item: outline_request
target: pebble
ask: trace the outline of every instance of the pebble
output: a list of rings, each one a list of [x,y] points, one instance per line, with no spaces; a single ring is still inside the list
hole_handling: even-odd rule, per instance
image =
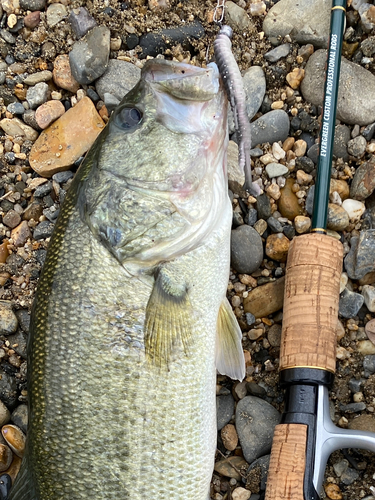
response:
[[[77,104],[62,115],[53,125],[42,132],[36,142],[34,143],[30,153],[30,165],[38,174],[44,177],[50,177],[54,174],[60,171],[66,170],[88,150],[104,127],[104,123],[98,114],[91,100],[87,97],[83,97]]]
[[[38,241],[39,240],[47,238],[51,236],[54,228],[54,224],[49,221],[42,221],[35,227],[33,235],[34,240]]]
[[[10,420],[11,415],[9,410],[8,409],[2,401],[0,401],[0,427],[1,427],[9,422]]]
[[[356,417],[352,420],[349,423],[348,428],[352,430],[357,430],[375,433],[375,417],[371,415],[367,414],[363,414]]]
[[[9,446],[14,453],[21,458],[22,458],[24,454],[25,448],[26,439],[24,433],[15,425],[10,424],[2,427],[1,431],[2,435]]]
[[[90,29],[94,28],[97,24],[95,20],[89,13],[85,7],[79,7],[72,10],[69,16],[69,21],[74,33],[78,39],[83,37]]]
[[[291,72],[286,75],[286,79],[288,83],[292,89],[297,89],[300,85],[305,75],[305,73],[304,69],[300,68],[294,68],[292,72]]]
[[[371,195],[375,189],[375,156],[371,156],[369,160],[362,163],[356,169],[350,188],[350,196],[354,199],[363,201]]]
[[[334,231],[342,231],[346,229],[349,224],[349,215],[345,209],[341,206],[336,204],[330,203],[328,205],[327,228]]]
[[[25,433],[27,432],[28,420],[28,408],[26,404],[21,404],[13,411],[10,417],[11,421],[17,426],[21,429],[21,431]],[[4,424],[8,422],[4,422],[5,423],[0,425],[2,426]]]
[[[269,184],[271,185],[267,187],[266,191],[269,196],[274,200],[276,201],[280,198],[281,194],[279,185],[277,184]]]
[[[248,490],[242,487],[238,487],[234,489],[232,493],[232,500],[247,500],[249,499],[251,495],[251,491]]]
[[[19,0],[20,7],[25,10],[36,11],[44,10],[46,6],[47,2],[47,0]]]
[[[354,157],[357,158],[361,158],[364,154],[366,150],[367,142],[365,138],[361,135],[358,136],[348,141],[347,148],[348,153]]]
[[[3,472],[7,470],[11,464],[13,458],[13,454],[11,450],[8,446],[4,444],[0,444],[0,472]]]
[[[44,82],[41,82],[28,89],[26,95],[26,99],[31,109],[35,109],[42,104],[47,101],[48,93],[48,84]]]
[[[141,70],[133,64],[125,61],[111,59],[109,61],[107,69],[103,75],[96,81],[95,86],[97,92],[103,101],[104,99],[104,94],[107,93],[111,94],[120,101],[121,101],[126,94],[134,87],[140,78]]]
[[[279,0],[269,11],[263,23],[263,30],[268,38],[272,37],[276,39],[280,37],[283,38],[288,35],[295,41],[302,44],[306,44],[310,43],[317,47],[326,47],[328,44],[330,15],[331,4],[325,0],[316,0],[313,2],[301,2],[298,0]]]
[[[17,386],[16,379],[12,376],[7,373],[2,369],[0,369],[0,399],[4,402],[7,407],[13,407],[17,400]]]
[[[235,426],[231,424],[226,424],[221,430],[221,437],[224,445],[227,450],[232,451],[237,447],[238,441],[238,437],[237,432]]]
[[[330,194],[331,194],[335,191],[339,194],[341,199],[344,200],[348,198],[349,198],[349,188],[348,183],[344,180],[335,179],[331,178],[330,183]]]
[[[252,463],[249,467],[247,473],[247,479],[251,478],[254,473],[258,483],[260,482],[260,490],[265,491],[267,482],[267,476],[269,467],[270,455],[266,455],[259,458]],[[253,495],[250,499],[253,500]]]
[[[263,247],[261,238],[255,229],[247,225],[242,225],[232,231],[231,242],[231,265],[237,272],[245,274],[250,274],[258,269],[263,259]]]
[[[373,320],[368,321],[365,326],[365,331],[367,336],[374,345],[375,345],[375,319],[371,319]]]
[[[342,206],[348,214],[349,218],[352,222],[356,222],[359,221],[366,209],[365,205],[361,201],[355,200],[349,198],[345,200],[344,200],[342,204]]]
[[[142,52],[139,56],[142,60],[148,56],[156,57],[158,54],[162,54],[173,45],[185,45],[192,40],[200,40],[205,34],[204,26],[198,21],[194,21],[194,22],[183,25],[181,27],[169,29],[163,29],[157,32],[151,32],[141,36],[139,42]],[[138,38],[133,34],[126,39],[129,49],[129,39],[131,39],[131,45],[133,49],[138,43]]]
[[[365,285],[362,289],[362,294],[364,298],[364,301],[366,305],[370,312],[375,312],[375,287],[369,285]]]
[[[288,238],[282,233],[278,233],[276,234],[272,234],[267,238],[266,243],[266,255],[273,260],[280,262],[285,262],[287,257],[290,242]]]
[[[39,83],[46,82],[50,80],[51,80],[53,75],[51,71],[47,70],[42,70],[44,71],[37,72],[27,76],[23,82],[25,84],[31,86],[33,86]]]
[[[311,220],[309,217],[303,216],[296,216],[294,220],[294,225],[297,233],[302,234],[309,232],[309,231],[311,227]]]
[[[230,393],[229,395],[217,396],[216,400],[217,410],[217,428],[219,431],[225,426],[229,423],[234,413],[235,405],[233,396]]]
[[[42,129],[46,129],[48,126],[65,113],[65,108],[63,104],[59,101],[55,100],[51,100],[43,104],[36,109],[35,119],[38,125]]]
[[[360,340],[357,345],[357,351],[366,356],[367,355],[371,355],[375,354],[375,345],[369,340]]]
[[[34,11],[36,12],[31,12],[24,17],[24,24],[26,28],[33,29],[39,25],[40,21],[40,11]]]
[[[375,271],[375,263],[373,257],[375,253],[375,230],[370,229],[365,231],[360,231],[359,237],[353,237],[350,241],[350,250],[344,260],[344,266],[350,279],[361,279],[368,273]]]
[[[24,106],[21,103],[15,102],[11,103],[7,106],[7,111],[13,114],[23,115],[25,111],[25,110]]]
[[[292,46],[288,43],[284,43],[276,47],[265,54],[264,57],[267,60],[272,63],[276,62],[282,58],[286,57],[289,53]]]
[[[301,215],[303,212],[302,206],[298,203],[298,199],[292,188],[295,182],[293,178],[287,178],[284,188],[281,189],[281,195],[278,201],[278,209],[282,216],[292,221],[294,220],[297,215]]]
[[[281,325],[277,324],[273,324],[269,329],[267,337],[269,342],[271,346],[276,347],[280,347],[281,343],[281,335],[282,329]]]
[[[53,27],[55,26],[61,21],[65,18],[66,18],[68,14],[67,10],[65,6],[59,3],[52,3],[47,9],[46,15],[47,19],[47,23],[49,27]]]
[[[245,31],[250,29],[253,25],[248,15],[244,9],[238,5],[231,1],[227,1],[225,8],[225,21],[232,29],[236,30]]]
[[[24,245],[31,236],[30,230],[28,226],[27,221],[22,221],[17,227],[12,230],[11,235],[11,236],[13,243],[16,247],[20,247]]]
[[[266,171],[269,178],[274,178],[285,175],[289,172],[289,169],[285,166],[281,164],[277,163],[269,163],[266,167]]]
[[[13,210],[9,210],[3,217],[3,218],[2,222],[8,227],[12,229],[19,225],[21,221],[21,218],[19,214]]]
[[[261,399],[253,396],[247,396],[238,402],[236,410],[236,427],[245,460],[249,463],[251,463],[258,458],[270,452],[272,443],[274,428],[280,421],[280,414],[272,405]]]
[[[339,89],[337,108],[337,118],[343,122],[349,124],[367,125],[375,121],[375,76],[370,72],[364,68],[342,57],[341,64],[341,71],[340,80],[342,84]],[[305,77],[301,85],[301,90],[304,98],[309,102],[317,106],[321,106],[323,102],[323,95],[325,68],[327,53],[325,50],[318,50],[311,56],[306,65],[305,72]]]
[[[274,217],[272,216],[267,219],[267,225],[272,232],[275,233],[282,233],[283,229],[283,228],[282,224]]]
[[[267,223],[264,219],[260,219],[254,224],[254,228],[261,237],[267,229]]]
[[[368,376],[374,373],[375,373],[375,355],[371,354],[373,355],[365,355],[363,362],[363,367],[365,371],[369,374]]]
[[[366,404],[364,403],[353,403],[345,404],[345,405],[340,403],[340,405],[339,406],[341,411],[348,413],[356,413],[362,411],[366,409]]]
[[[338,485],[333,483],[329,483],[324,486],[324,488],[325,492],[328,498],[332,500],[342,500],[342,494],[340,489]]]
[[[358,313],[364,302],[364,298],[361,294],[348,290],[346,287],[340,295],[339,302],[339,313],[342,317],[347,318],[354,318]]]
[[[74,44],[69,56],[70,65],[72,74],[76,81],[82,84],[89,84],[101,76],[107,70],[110,48],[110,30],[104,26],[99,26],[92,29],[81,39]]]
[[[5,301],[0,301],[0,333],[4,335],[8,335],[14,333],[17,329],[18,325],[18,321],[16,316],[13,311],[10,304]]]
[[[272,215],[271,204],[269,199],[267,195],[263,194],[257,197],[257,206],[258,218],[266,220],[267,219]]]
[[[232,457],[216,462],[215,465],[214,470],[220,474],[226,477],[233,478],[240,481],[242,477],[238,471],[245,470],[248,468],[248,464],[242,457],[238,456],[230,456]]]
[[[28,140],[34,142],[38,136],[38,132],[27,125],[24,122],[17,118],[7,119],[9,118],[5,118],[0,121],[0,126],[4,131],[7,134],[13,137],[24,137]]]
[[[53,76],[53,80],[56,85],[61,88],[69,91],[73,93],[77,92],[80,87],[79,83],[75,80],[72,74],[68,55],[60,55],[56,57],[54,63]]]
[[[296,179],[298,184],[301,185],[309,185],[311,182],[313,178],[312,175],[306,173],[302,170],[297,170],[296,175]]]
[[[257,318],[263,318],[278,311],[283,307],[284,291],[285,278],[283,277],[276,280],[255,288],[249,292],[243,303],[245,313],[251,313]]]
[[[254,146],[268,142],[272,144],[272,143],[280,141],[285,141],[289,134],[289,128],[290,126],[288,114],[282,110],[274,110],[265,114],[253,122],[251,124],[251,134],[253,147]]]
[[[336,158],[341,158],[345,161],[349,161],[349,154],[347,148],[348,143],[350,140],[351,135],[350,134],[350,129],[346,125],[340,124],[335,127],[335,135],[334,140],[333,153]]]
[[[304,156],[305,153],[307,148],[307,143],[303,140],[296,140],[293,146],[293,151],[297,157],[300,157]]]

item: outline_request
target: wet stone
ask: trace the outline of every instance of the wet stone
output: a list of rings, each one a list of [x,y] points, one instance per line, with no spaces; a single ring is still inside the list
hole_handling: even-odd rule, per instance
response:
[[[252,226],[257,222],[258,218],[258,213],[256,209],[254,208],[250,208],[245,218],[245,223],[251,226]]]
[[[283,230],[283,226],[278,220],[273,217],[269,217],[267,220],[267,224],[270,229],[273,233],[281,233]]]
[[[67,10],[65,6],[59,3],[55,3],[48,6],[46,15],[47,19],[47,23],[49,27],[53,27],[55,26],[61,21],[65,18],[66,18],[68,14]]]
[[[217,396],[216,400],[217,406],[217,429],[220,430],[229,423],[234,413],[235,402],[233,396],[231,394],[224,396]]]
[[[33,29],[38,26],[38,25],[40,22],[40,11],[34,11],[36,12],[31,12],[24,17],[24,24],[26,28]]]
[[[43,70],[45,71],[40,71],[27,76],[23,82],[25,84],[30,86],[38,84],[38,83],[50,81],[52,78],[52,72],[48,70]]]
[[[354,318],[358,313],[364,302],[364,297],[360,294],[351,291],[346,288],[340,295],[339,304],[339,313],[342,317],[347,318]]]
[[[236,427],[245,460],[250,463],[262,456],[270,452],[272,443],[274,428],[280,421],[280,414],[274,407],[262,399],[251,396],[247,396],[238,402],[236,410]]]
[[[35,119],[38,125],[42,129],[46,129],[48,126],[65,113],[65,109],[63,104],[59,101],[55,100],[51,100],[43,104],[36,109]]]
[[[371,156],[369,160],[362,163],[356,170],[350,188],[350,194],[351,198],[358,200],[364,200],[370,196],[375,189],[375,156]]]
[[[20,115],[21,115],[25,112],[25,108],[24,107],[21,103],[15,102],[14,103],[10,103],[7,107],[7,111],[13,114]]]
[[[69,16],[69,21],[75,34],[78,39],[83,37],[90,29],[94,28],[97,24],[95,20],[89,13],[85,7],[81,7],[72,10]]]
[[[245,313],[252,313],[257,318],[267,317],[268,315],[280,310],[283,306],[285,277],[283,277],[276,280],[255,288],[249,292],[247,297],[244,300],[244,309]]]
[[[56,57],[54,62],[53,79],[56,85],[61,88],[69,91],[74,93],[78,90],[80,86],[78,82],[74,78],[72,74],[68,55],[60,55]]]
[[[362,136],[361,135],[351,139],[348,143],[347,150],[350,155],[355,157],[358,158],[362,157],[365,152],[367,144],[367,143],[366,139]]]
[[[291,47],[289,43],[285,43],[276,47],[265,54],[264,57],[267,60],[272,63],[276,62],[280,59],[287,56],[289,54],[290,50]]]
[[[330,203],[328,206],[328,212],[327,225],[328,229],[335,231],[342,231],[348,227],[349,223],[349,216],[344,208],[335,204]]]
[[[245,274],[250,274],[258,269],[263,259],[263,247],[261,238],[255,229],[248,225],[243,225],[232,231],[231,236],[231,264],[236,271]]]
[[[297,196],[295,194],[292,190],[292,188],[295,182],[293,178],[288,178],[285,183],[285,187],[281,189],[281,195],[278,201],[278,209],[282,216],[287,218],[292,221],[297,215],[301,215],[303,211],[301,205],[299,205]]]
[[[36,241],[47,238],[51,236],[54,228],[54,224],[48,221],[43,221],[38,224],[34,230],[34,232],[33,236]]]
[[[272,213],[270,200],[266,194],[262,194],[257,197],[257,207],[258,219],[262,219],[266,220],[270,217],[271,217]]]
[[[9,408],[13,408],[17,400],[17,388],[16,379],[7,373],[2,369],[0,369],[0,398],[5,404]]]
[[[88,32],[86,36],[74,44],[73,48],[69,54],[69,58],[72,74],[76,81],[82,84],[89,84],[101,76],[107,70],[110,48],[110,30],[104,26],[94,28]]]

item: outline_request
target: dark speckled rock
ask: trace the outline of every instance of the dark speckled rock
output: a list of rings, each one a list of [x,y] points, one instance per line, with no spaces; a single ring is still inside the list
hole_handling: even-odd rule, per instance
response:
[[[343,292],[340,294],[339,305],[339,315],[345,318],[354,318],[358,313],[364,302],[364,297],[360,294],[351,291],[345,288]]]
[[[217,426],[218,430],[220,430],[229,423],[234,413],[234,408],[235,404],[233,396],[230,394],[223,396],[219,396],[216,398],[217,406]]]
[[[366,274],[372,271],[375,271],[375,263],[374,259],[375,251],[375,229],[370,229],[365,231],[361,231],[359,237],[353,237],[350,242],[351,248],[344,261],[345,268],[350,278],[355,280],[360,279]]]

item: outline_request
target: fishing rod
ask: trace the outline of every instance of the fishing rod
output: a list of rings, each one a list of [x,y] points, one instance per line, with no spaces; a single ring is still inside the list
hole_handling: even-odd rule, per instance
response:
[[[327,235],[326,229],[337,100],[338,92],[342,42],[344,29],[346,0],[333,0],[332,7],[320,141],[320,148],[314,197],[314,206],[311,234],[297,236],[290,244],[286,272],[282,335],[280,351],[280,385],[286,389],[284,411],[280,423],[275,429],[269,467],[265,500],[319,500],[327,461],[333,451],[344,448],[360,448],[375,452],[375,433],[342,429],[335,426],[330,418],[328,389],[333,385],[336,362],[336,332],[343,248],[339,240]]]

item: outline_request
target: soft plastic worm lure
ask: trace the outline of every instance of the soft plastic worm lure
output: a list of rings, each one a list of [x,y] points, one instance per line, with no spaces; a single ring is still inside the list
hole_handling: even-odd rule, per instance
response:
[[[250,124],[247,116],[246,109],[245,93],[241,75],[231,49],[231,45],[232,30],[229,26],[223,25],[214,42],[214,51],[217,64],[220,73],[222,77],[227,94],[233,113],[239,148],[239,163],[245,174],[245,187],[252,194],[256,196],[260,194],[260,186],[252,182],[250,150],[251,150],[251,137]]]

